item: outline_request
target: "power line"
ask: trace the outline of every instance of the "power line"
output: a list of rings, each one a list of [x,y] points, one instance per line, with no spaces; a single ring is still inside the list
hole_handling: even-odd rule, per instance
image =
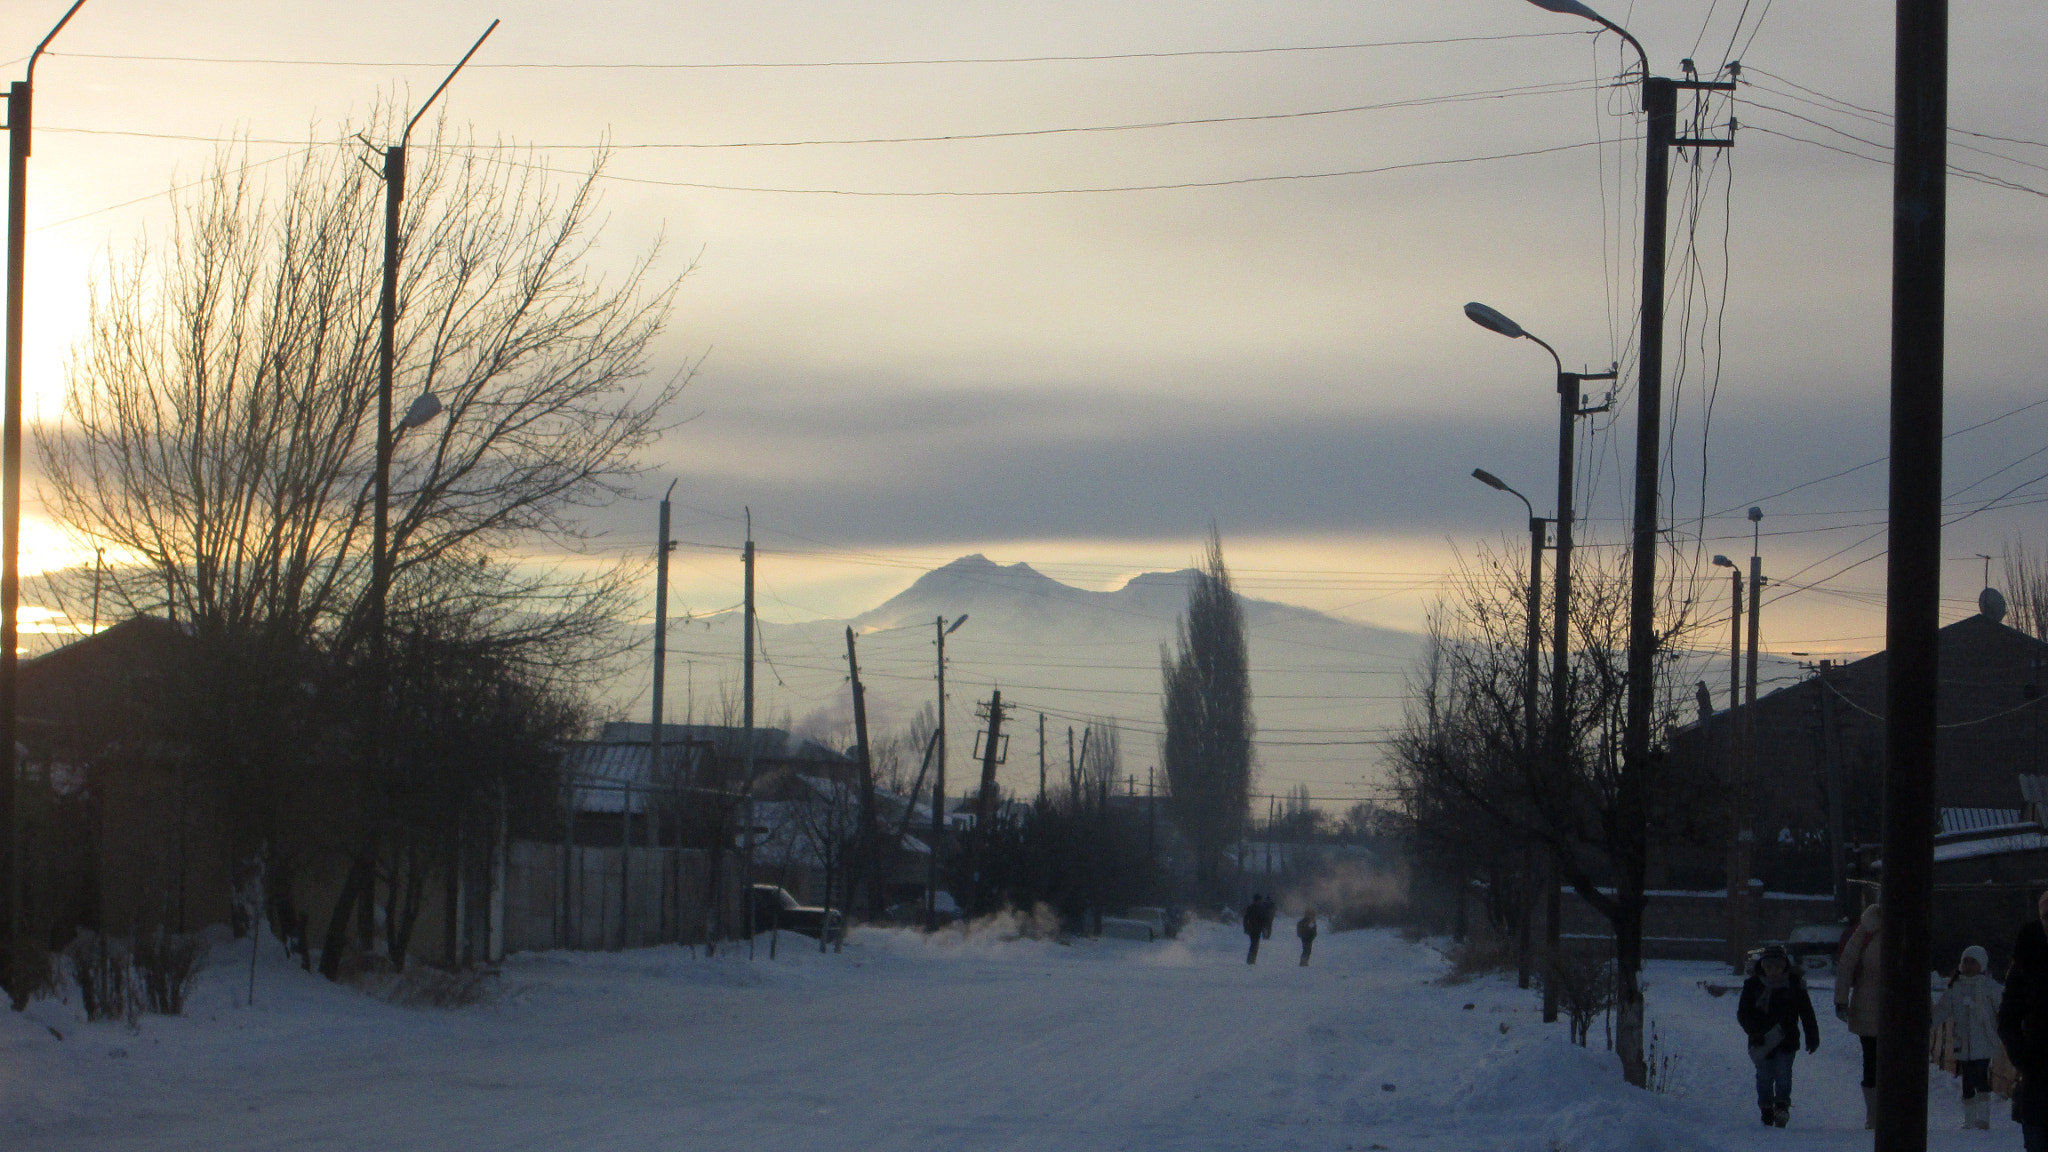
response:
[[[1578,92],[1589,87],[1584,82],[1572,81],[1483,90],[1347,106],[1294,111],[1105,124],[929,135],[708,142],[651,142],[517,143],[510,146],[523,150],[551,151],[584,149],[608,152],[678,150],[721,150],[953,142],[1139,131],[1180,127],[1294,120],[1448,104]],[[306,141],[69,127],[42,127],[40,131],[197,142],[265,144],[302,144]],[[445,151],[474,147],[441,145]]]
[[[791,195],[809,195],[872,198],[970,198],[1025,197],[1205,189],[1271,183],[1318,180],[1373,175],[1399,171],[1533,157],[1597,147],[1603,142],[1596,140],[1518,151],[1436,160],[1414,161],[1364,168],[1139,185],[989,190],[864,190],[829,188],[795,188],[720,184],[623,176],[607,173],[593,174],[599,179],[638,185],[718,191]],[[565,176],[591,175],[539,165],[521,165],[530,169]]]
[[[683,71],[872,68],[878,67],[1096,62],[1346,51],[1598,35],[1587,30],[1329,44],[1067,55],[808,61],[743,61],[678,63],[592,62],[503,62],[470,64],[470,70],[628,71]],[[445,61],[388,61],[90,53],[47,52],[49,57],[159,63],[370,68],[446,68]]]

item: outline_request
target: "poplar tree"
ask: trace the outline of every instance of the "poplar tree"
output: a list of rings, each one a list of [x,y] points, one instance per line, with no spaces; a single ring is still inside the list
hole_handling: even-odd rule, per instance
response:
[[[1194,848],[1198,892],[1205,902],[1216,903],[1225,898],[1219,870],[1225,849],[1243,835],[1253,771],[1252,745],[1254,732],[1244,616],[1223,559],[1220,534],[1212,528],[1202,567],[1193,575],[1186,614],[1179,620],[1173,648],[1162,647],[1164,733],[1162,759],[1170,789],[1169,808]]]

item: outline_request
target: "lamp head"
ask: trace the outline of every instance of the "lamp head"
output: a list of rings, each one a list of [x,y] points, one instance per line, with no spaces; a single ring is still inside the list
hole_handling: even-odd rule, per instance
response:
[[[945,630],[945,634],[949,635],[958,630],[968,620],[968,614],[963,613]]]
[[[1464,307],[1464,312],[1470,320],[1484,328],[1511,338],[1522,338],[1527,334],[1522,327],[1499,312],[1481,303],[1469,302]]]
[[[1600,19],[1594,11],[1577,0],[1528,0],[1535,6],[1555,13],[1576,15],[1597,21]]]
[[[1471,474],[1476,479],[1492,488],[1503,491],[1507,490],[1507,485],[1494,475],[1482,469],[1475,468]]]
[[[1748,509],[1747,517],[1752,522],[1760,522],[1763,516],[1760,507],[1753,506]]]
[[[1712,564],[1719,567],[1734,568],[1734,564],[1726,555],[1717,554],[1712,557]]]

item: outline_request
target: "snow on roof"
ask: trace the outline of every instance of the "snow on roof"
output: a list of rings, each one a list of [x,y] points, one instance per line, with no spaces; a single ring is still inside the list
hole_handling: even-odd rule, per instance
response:
[[[1941,863],[2018,852],[2048,849],[2048,835],[2038,830],[1946,843],[1937,843],[1933,850],[1934,862]]]
[[[1950,836],[2012,827],[2024,824],[2021,809],[1993,808],[1945,808],[1940,809],[1941,826],[1939,835]]]

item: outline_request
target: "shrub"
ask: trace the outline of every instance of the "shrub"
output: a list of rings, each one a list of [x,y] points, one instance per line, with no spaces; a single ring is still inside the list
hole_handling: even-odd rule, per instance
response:
[[[148,1010],[163,1015],[182,1015],[188,995],[208,950],[206,943],[197,934],[167,934],[160,927],[152,934],[137,941],[132,950],[132,966],[141,983]]]
[[[65,951],[88,1021],[120,1020],[132,1025],[138,1020],[144,1001],[135,988],[134,970],[127,944],[87,930],[81,932]]]
[[[1611,956],[1598,952],[1566,948],[1561,950],[1554,969],[1549,972],[1539,971],[1539,981],[1555,980],[1559,1006],[1569,1018],[1573,1043],[1587,1046],[1592,1022],[1615,1004],[1616,990],[1615,962]]]

